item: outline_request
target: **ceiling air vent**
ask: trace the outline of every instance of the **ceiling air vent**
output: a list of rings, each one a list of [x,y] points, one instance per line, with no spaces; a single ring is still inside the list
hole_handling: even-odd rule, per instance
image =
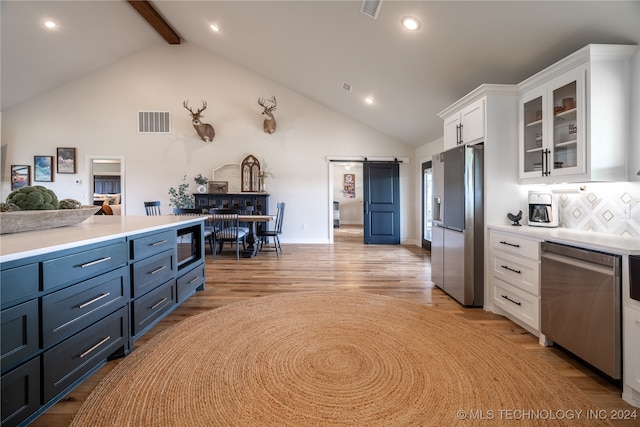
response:
[[[167,134],[171,133],[170,118],[170,112],[150,112],[140,111],[138,114],[138,133],[153,134]]]
[[[382,0],[363,0],[361,8],[361,13],[370,17],[376,20],[381,6]]]
[[[342,88],[348,92],[351,92],[352,89],[352,85],[348,83],[344,82],[342,84]]]

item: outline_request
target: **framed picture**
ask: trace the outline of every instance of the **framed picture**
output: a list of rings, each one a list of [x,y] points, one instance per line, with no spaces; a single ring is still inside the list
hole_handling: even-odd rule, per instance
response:
[[[212,194],[226,194],[228,191],[228,182],[224,181],[209,181],[208,183],[209,189],[208,187],[208,192]]]
[[[57,148],[57,173],[62,174],[76,174],[76,148]]]
[[[355,185],[355,174],[344,174],[343,189],[343,194],[344,198],[354,198],[356,197],[355,190],[356,192]]]
[[[30,176],[30,165],[11,165],[11,190],[15,190],[23,187],[31,185]]]
[[[36,155],[34,158],[34,181],[41,182],[53,182],[53,156],[40,156]]]

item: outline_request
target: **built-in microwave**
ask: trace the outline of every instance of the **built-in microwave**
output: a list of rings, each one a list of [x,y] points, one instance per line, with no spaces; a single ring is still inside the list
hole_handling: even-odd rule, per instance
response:
[[[202,258],[203,243],[202,239],[203,233],[201,224],[197,224],[189,227],[178,229],[177,234],[177,266],[179,270]]]

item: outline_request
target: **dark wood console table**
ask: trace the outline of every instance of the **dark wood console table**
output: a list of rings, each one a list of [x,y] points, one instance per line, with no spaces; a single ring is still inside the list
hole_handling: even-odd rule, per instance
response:
[[[204,208],[208,209],[213,208],[234,209],[238,209],[247,214],[246,208],[253,207],[253,214],[260,215],[269,215],[269,194],[258,192],[244,192],[242,193],[226,193],[222,194],[206,193],[195,193],[194,195],[196,208]]]

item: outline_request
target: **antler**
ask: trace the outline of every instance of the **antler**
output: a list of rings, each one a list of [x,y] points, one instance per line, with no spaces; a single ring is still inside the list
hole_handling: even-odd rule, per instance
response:
[[[198,110],[198,114],[205,110],[207,107],[207,102],[204,100],[202,100],[202,104],[203,104],[202,108]]]
[[[186,109],[193,115],[195,114],[192,110],[188,105],[188,100],[184,101],[183,102],[183,107]]]
[[[188,105],[188,99],[187,101],[183,101],[183,105],[192,115],[196,116],[198,115],[207,108],[207,102],[204,100],[202,100],[203,105],[201,109],[197,109],[199,110],[195,113],[193,111]]]
[[[277,103],[275,96],[273,96],[267,100],[272,104],[270,107],[266,107],[264,98],[258,98],[258,104],[263,107],[266,111],[270,112],[276,109]]]

